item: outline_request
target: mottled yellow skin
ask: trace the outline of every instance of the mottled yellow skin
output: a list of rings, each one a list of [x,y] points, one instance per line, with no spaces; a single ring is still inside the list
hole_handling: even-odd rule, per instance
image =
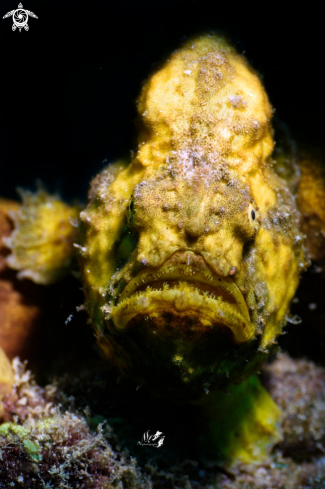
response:
[[[106,168],[92,183],[88,206],[82,213],[81,265],[88,310],[102,346],[110,358],[123,371],[146,383],[158,394],[194,398],[202,395],[204,386],[222,386],[242,379],[256,369],[282,329],[302,271],[306,266],[302,245],[303,237],[298,231],[299,215],[288,182],[275,173],[271,156],[274,146],[271,123],[272,109],[259,77],[223,38],[206,36],[191,41],[172,55],[162,67],[145,84],[138,102],[140,129],[138,150],[130,164],[119,162]],[[200,344],[207,349],[205,358],[199,360],[196,355]]]
[[[308,251],[308,255],[311,260],[320,261],[324,260],[325,256],[325,194],[324,190],[325,174],[325,168],[322,159],[313,155],[304,155],[299,163],[301,171],[301,178],[299,184],[297,195],[297,205],[301,213],[300,224],[302,232],[306,235],[305,246]]]

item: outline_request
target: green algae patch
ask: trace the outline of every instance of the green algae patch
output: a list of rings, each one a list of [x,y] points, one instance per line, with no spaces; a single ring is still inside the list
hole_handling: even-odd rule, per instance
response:
[[[41,448],[38,442],[32,439],[31,435],[31,431],[20,425],[14,423],[8,422],[10,423],[5,423],[0,426],[0,436],[3,436],[7,438],[9,444],[15,444],[19,443],[23,446],[26,453],[32,459],[37,462],[42,460]]]
[[[24,447],[29,456],[36,461],[40,461],[42,460],[42,456],[39,452],[40,449],[38,445],[29,439],[25,439],[23,442]]]

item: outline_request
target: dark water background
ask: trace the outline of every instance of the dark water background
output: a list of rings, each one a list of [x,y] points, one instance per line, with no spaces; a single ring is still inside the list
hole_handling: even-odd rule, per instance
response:
[[[14,198],[16,185],[34,189],[35,178],[40,178],[51,191],[58,191],[67,199],[78,197],[84,201],[89,179],[103,167],[103,160],[111,161],[129,152],[135,145],[135,101],[143,81],[161,59],[180,44],[184,37],[209,30],[220,30],[228,34],[240,52],[244,51],[252,64],[263,76],[266,88],[276,112],[297,137],[322,145],[323,139],[325,106],[323,69],[324,55],[323,19],[315,7],[308,4],[283,11],[281,3],[260,3],[255,7],[244,2],[236,3],[213,0],[141,0],[137,1],[69,0],[62,2],[47,0],[23,0],[23,6],[36,14],[38,19],[29,18],[29,32],[11,31],[12,19],[1,19],[6,12],[16,8],[19,0],[1,0],[0,8],[0,195]]]

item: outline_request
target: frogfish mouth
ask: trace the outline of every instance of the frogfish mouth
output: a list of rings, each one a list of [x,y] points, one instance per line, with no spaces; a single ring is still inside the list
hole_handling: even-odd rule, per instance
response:
[[[173,318],[172,323],[179,328],[180,324],[184,328],[191,323],[190,330],[198,332],[204,336],[209,329],[218,328],[224,333],[229,333],[234,342],[239,344],[250,340],[254,336],[255,328],[250,319],[248,309],[243,296],[232,277],[219,276],[212,272],[201,256],[189,251],[181,251],[176,253],[162,265],[159,269],[143,270],[125,287],[117,303],[112,312],[112,318],[117,328],[122,330],[136,322],[150,321],[150,327],[164,328],[166,323],[160,319],[165,315]]]

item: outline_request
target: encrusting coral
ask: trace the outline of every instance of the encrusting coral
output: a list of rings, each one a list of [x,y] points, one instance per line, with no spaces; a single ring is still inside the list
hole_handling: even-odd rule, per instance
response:
[[[72,256],[71,252],[76,235],[77,220],[79,208],[66,205],[57,196],[50,196],[42,188],[35,195],[26,191],[20,191],[24,204],[15,211],[11,211],[10,216],[15,225],[15,229],[8,238],[3,239],[5,245],[13,251],[6,259],[7,265],[13,269],[18,270],[18,278],[28,278],[39,284],[48,284],[60,279],[71,269],[72,261]]]
[[[20,207],[18,203],[4,199],[0,199],[0,325],[0,398],[11,389],[13,382],[13,377],[10,364],[7,358],[11,359],[18,355],[25,357],[30,353],[34,335],[37,331],[39,325],[40,315],[40,308],[43,292],[41,288],[31,283],[24,283],[17,279],[16,274],[7,267],[6,260],[9,252],[4,243],[13,229],[13,224],[10,218],[10,214],[19,211]]]
[[[85,296],[84,307],[94,328],[99,344],[110,362],[139,385],[145,385],[154,395],[180,402],[191,401],[201,407],[206,425],[211,426],[209,444],[212,459],[227,468],[239,463],[265,463],[273,446],[281,440],[281,412],[255,375],[268,356],[276,351],[276,341],[288,319],[291,302],[298,286],[301,272],[307,268],[311,258],[321,259],[321,245],[305,238],[304,233],[325,233],[325,216],[315,208],[325,199],[325,174],[302,161],[301,166],[288,149],[290,145],[286,136],[274,153],[274,133],[271,123],[272,109],[259,76],[223,37],[206,35],[186,42],[145,82],[138,102],[139,124],[138,147],[131,161],[119,161],[110,165],[92,180],[87,207],[79,214],[79,229],[75,220],[78,210],[41,191],[36,194],[23,194],[23,205],[14,216],[15,230],[5,242],[12,252],[6,259],[7,265],[19,271],[18,276],[43,284],[53,283],[71,269],[75,250],[78,255]],[[234,437],[229,432],[232,419],[237,421]],[[311,198],[313,186],[317,187],[317,198]]]
[[[282,426],[285,440],[278,445],[284,453],[302,459],[325,452],[325,370],[304,359],[294,360],[282,353],[275,362],[265,367],[266,384],[273,398],[281,409],[283,413]],[[284,389],[286,385],[291,387]]]
[[[139,417],[150,424],[156,419],[149,402],[143,404],[143,398],[137,400],[138,392],[116,384],[114,375],[109,375],[99,367],[88,364],[78,377],[67,374],[43,388],[37,385],[31,374],[18,359],[14,359],[15,388],[4,400],[4,411],[0,428],[0,488],[20,487],[26,489],[101,489],[117,487],[152,489],[168,488],[201,489],[234,489],[246,487],[252,489],[273,489],[277,487],[288,489],[321,489],[325,479],[325,457],[322,453],[322,445],[325,439],[325,403],[324,392],[325,370],[310,362],[292,360],[286,355],[280,355],[277,360],[263,370],[268,388],[284,412],[283,424],[284,440],[276,449],[269,462],[257,468],[254,464],[245,464],[227,473],[219,470],[215,465],[206,465],[184,456],[184,446],[172,446],[186,431],[179,430],[173,438],[171,430],[167,440],[168,447],[163,454],[155,449],[143,456],[131,428]],[[301,419],[301,409],[306,410],[298,393],[303,388],[305,405],[314,405],[312,415]],[[180,420],[184,418],[184,408],[174,409],[174,424],[179,426]],[[294,457],[300,453],[304,459],[296,462]],[[138,404],[145,407],[143,412],[136,409]],[[117,411],[120,418],[113,417]],[[298,428],[303,425],[303,432]]]
[[[4,199],[0,199],[0,312],[1,327],[0,330],[0,344],[10,360],[18,355],[25,359],[29,354],[32,346],[31,344],[39,326],[41,308],[43,293],[43,289],[30,282],[23,281],[18,279],[15,272],[8,267],[6,259],[9,254],[9,250],[4,243],[9,236],[13,229],[13,224],[11,216],[19,211],[20,207],[18,203]]]
[[[30,373],[18,359],[14,359],[15,384],[13,391],[4,399],[4,412],[1,418],[8,421],[0,425],[0,489],[17,486],[31,489],[38,488],[75,489],[79,488],[102,489],[115,487],[119,483],[129,487],[141,487],[134,461],[118,450],[114,451],[104,435],[101,425],[96,432],[91,432],[84,417],[68,412],[61,414],[59,406],[54,406],[56,390],[55,386],[39,387],[32,378]],[[105,430],[109,435],[109,428]]]

